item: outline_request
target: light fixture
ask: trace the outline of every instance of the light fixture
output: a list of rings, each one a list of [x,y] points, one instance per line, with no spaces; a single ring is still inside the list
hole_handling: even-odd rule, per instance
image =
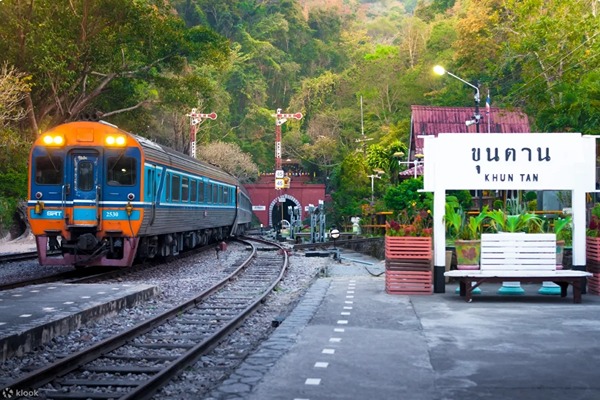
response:
[[[475,102],[475,113],[472,119],[465,122],[467,127],[474,124],[476,125],[476,132],[479,133],[479,124],[481,117],[479,113],[480,92],[478,86],[474,85],[467,81],[459,77],[448,71],[444,67],[437,65],[432,68],[435,74],[442,75],[447,74],[455,78],[476,90],[474,98]]]

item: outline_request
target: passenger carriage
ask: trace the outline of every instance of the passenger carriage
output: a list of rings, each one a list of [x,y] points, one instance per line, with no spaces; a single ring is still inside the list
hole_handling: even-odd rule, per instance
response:
[[[252,214],[250,201],[246,191],[234,177],[215,167],[103,122],[74,122],[59,126],[41,135],[35,142],[30,154],[28,217],[33,232],[36,237],[40,265],[86,265],[131,266],[136,255],[141,258],[174,255],[185,249],[221,240],[233,234],[239,234],[250,225]]]

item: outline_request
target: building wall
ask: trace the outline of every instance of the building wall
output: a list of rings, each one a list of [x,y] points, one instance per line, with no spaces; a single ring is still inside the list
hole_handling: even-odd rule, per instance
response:
[[[308,218],[308,206],[311,204],[317,206],[320,201],[325,201],[325,184],[312,184],[306,183],[292,177],[289,189],[276,190],[274,179],[267,179],[263,178],[259,183],[244,185],[250,196],[253,206],[254,213],[260,221],[263,226],[272,226],[273,222],[272,216],[273,208],[279,206],[279,199],[283,197],[285,199],[284,216],[289,222],[289,217],[287,213],[287,205],[298,205],[301,210],[301,219]]]

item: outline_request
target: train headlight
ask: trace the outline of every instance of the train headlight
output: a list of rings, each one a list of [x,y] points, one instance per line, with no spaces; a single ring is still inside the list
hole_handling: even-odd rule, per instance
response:
[[[126,144],[126,137],[123,135],[110,135],[105,137],[105,143],[107,146],[114,147],[124,147]]]
[[[40,201],[39,201],[35,204],[34,211],[35,213],[39,215],[40,213],[41,215],[44,209],[44,203]]]
[[[125,207],[125,210],[128,216],[131,216],[133,209],[133,207],[131,203],[129,201]]]
[[[65,142],[64,136],[59,134],[47,134],[42,137],[42,142],[47,146],[63,146]]]
[[[128,200],[132,201],[133,200],[135,199],[135,195],[133,193],[129,193],[127,196]]]
[[[40,199],[44,196],[43,195],[41,191],[40,193],[39,191],[35,193],[35,198],[39,200]]]

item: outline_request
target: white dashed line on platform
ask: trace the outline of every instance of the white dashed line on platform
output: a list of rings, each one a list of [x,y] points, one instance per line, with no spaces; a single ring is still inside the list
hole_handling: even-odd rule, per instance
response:
[[[321,379],[319,378],[307,378],[305,382],[306,385],[320,385]]]
[[[328,362],[316,362],[314,366],[316,368],[327,368],[329,364]]]
[[[333,354],[335,353],[335,349],[327,349],[327,348],[322,350],[322,354]]]

